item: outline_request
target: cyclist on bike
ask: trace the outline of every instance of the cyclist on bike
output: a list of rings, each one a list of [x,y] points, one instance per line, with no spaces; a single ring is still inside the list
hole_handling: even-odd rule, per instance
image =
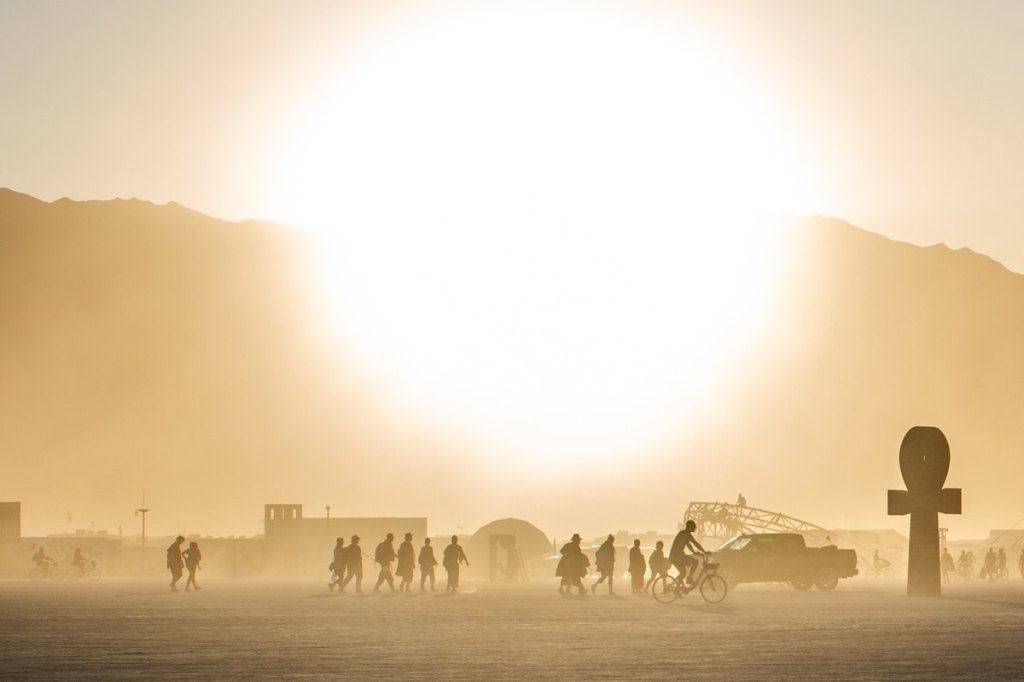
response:
[[[83,555],[80,547],[76,547],[72,561],[72,565],[84,573],[86,570],[87,565],[87,561]]]
[[[46,555],[43,547],[41,545],[32,557],[33,562],[46,573],[49,573],[50,567],[54,564],[54,560]]]
[[[709,554],[694,537],[693,533],[696,529],[696,523],[688,519],[684,529],[678,532],[673,542],[669,555],[669,560],[679,573],[680,577],[687,574],[686,583],[692,586],[694,582],[694,575],[699,565],[699,561],[693,556],[688,556],[684,550],[689,549],[692,554],[700,554],[704,556]]]
[[[879,550],[874,550],[873,563],[873,567],[876,577],[881,576],[884,569],[890,566],[891,562],[880,556]]]

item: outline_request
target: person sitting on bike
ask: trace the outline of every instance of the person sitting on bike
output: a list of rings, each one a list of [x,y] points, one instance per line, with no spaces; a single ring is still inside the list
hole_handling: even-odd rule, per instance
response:
[[[696,529],[696,523],[689,519],[685,525],[685,529],[679,531],[674,540],[669,555],[670,562],[679,572],[680,577],[687,574],[686,582],[691,585],[694,583],[694,576],[700,562],[693,556],[688,556],[684,550],[688,549],[694,554],[700,553],[705,556],[709,554],[694,537],[693,533]]]
[[[73,558],[72,562],[73,566],[83,572],[86,570],[87,565],[87,561],[82,553],[81,548],[76,547]]]
[[[877,548],[874,552],[873,561],[873,566],[876,576],[881,574],[882,570],[891,565],[891,562],[881,557]]]
[[[43,547],[41,545],[32,557],[33,562],[47,574],[54,561],[52,558],[47,556]]]

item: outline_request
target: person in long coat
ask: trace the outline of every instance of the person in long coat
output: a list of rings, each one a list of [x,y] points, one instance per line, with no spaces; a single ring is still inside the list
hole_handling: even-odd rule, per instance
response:
[[[586,591],[581,579],[586,576],[589,560],[581,550],[581,536],[577,533],[572,536],[571,540],[562,547],[560,551],[561,556],[557,565],[555,575],[560,578],[559,594],[571,594],[573,586],[578,588],[580,595],[585,595]]]
[[[632,591],[634,595],[644,593],[644,580],[647,568],[647,564],[644,556],[640,548],[641,541],[637,538],[634,542],[629,554],[629,566],[628,570],[630,574]]]
[[[599,579],[591,587],[591,593],[596,592],[596,588],[607,579],[609,594],[614,594],[613,583],[615,557],[614,536],[609,535],[604,543],[600,546],[595,555],[596,568],[600,575]]]
[[[399,587],[400,591],[410,592],[412,581],[413,581],[414,567],[416,559],[416,553],[412,543],[412,534],[407,532],[404,536],[404,540],[399,547],[397,554],[398,563],[396,571],[396,574],[403,579]]]
[[[435,557],[429,538],[425,538],[423,546],[420,551],[418,559],[421,575],[421,593],[425,588],[425,584],[428,578],[430,582],[430,590],[435,592],[435,568],[438,563]]]
[[[448,574],[447,592],[458,592],[459,584],[460,563],[464,563],[469,566],[468,560],[462,548],[458,543],[458,536],[453,534],[451,544],[446,547],[443,554],[443,559],[442,563]]]

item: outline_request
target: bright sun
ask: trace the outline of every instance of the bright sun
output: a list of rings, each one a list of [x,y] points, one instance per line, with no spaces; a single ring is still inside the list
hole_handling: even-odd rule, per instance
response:
[[[281,142],[279,187],[289,187],[283,211],[326,235],[319,271],[324,313],[341,344],[401,402],[493,448],[548,468],[626,455],[669,439],[697,421],[765,327],[776,294],[783,243],[747,213],[804,207],[810,190],[766,104],[697,33],[665,32],[642,19],[518,5],[394,23],[344,62],[311,97],[294,129]]]

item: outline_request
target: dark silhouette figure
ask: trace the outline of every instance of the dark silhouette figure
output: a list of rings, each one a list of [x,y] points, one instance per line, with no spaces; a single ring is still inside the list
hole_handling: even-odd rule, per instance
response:
[[[997,565],[997,556],[994,549],[990,547],[985,556],[980,577],[987,578],[990,582],[994,582],[998,576]]]
[[[651,577],[644,586],[644,592],[649,589],[654,580],[660,576],[667,576],[671,564],[664,554],[664,542],[659,540],[656,544],[656,548],[649,557],[649,564],[651,571]]]
[[[556,576],[561,578],[558,594],[571,594],[572,588],[576,586],[580,595],[587,594],[581,579],[586,576],[589,559],[582,551],[580,534],[574,534],[569,542],[562,547],[560,551],[561,556],[556,569]]]
[[[969,580],[972,576],[973,570],[972,572],[971,562],[967,554],[966,550],[962,550],[960,555],[956,561],[956,564],[960,574],[960,577],[965,581]]]
[[[614,536],[608,535],[607,539],[598,549],[595,555],[595,564],[600,577],[591,587],[591,593],[596,592],[596,588],[607,579],[608,583],[608,590],[609,594],[614,594],[613,584],[615,559]]]
[[[744,497],[742,493],[740,493],[737,499],[736,506],[741,507],[746,507],[747,503],[747,501],[745,497]]]
[[[943,582],[949,582],[950,577],[955,571],[955,565],[954,560],[947,548],[943,548],[940,563]]]
[[[167,548],[167,567],[171,572],[170,590],[177,591],[176,583],[179,581],[183,574],[184,564],[181,547],[185,540],[184,536],[178,536],[174,542]]]
[[[694,582],[694,575],[699,565],[699,561],[695,558],[686,554],[687,548],[694,554],[707,555],[706,551],[695,538],[693,533],[696,529],[696,523],[688,519],[684,529],[678,532],[673,542],[669,555],[669,560],[679,573],[680,577],[687,575],[686,582],[692,586]]]
[[[197,584],[195,579],[196,571],[201,568],[202,555],[197,543],[198,542],[192,541],[189,546],[182,554],[186,566],[188,570],[188,575],[185,590],[189,591],[191,585],[197,592],[201,589]]]
[[[388,533],[385,540],[378,545],[375,551],[374,559],[380,566],[380,571],[378,579],[372,591],[378,592],[381,585],[386,581],[393,593],[395,588],[391,565],[396,560],[396,554],[393,544],[394,536],[392,533]]]
[[[76,547],[74,553],[72,561],[73,566],[83,573],[85,572],[88,563],[83,554],[80,547]]]
[[[335,586],[341,584],[344,578],[346,563],[345,559],[347,550],[344,545],[344,538],[339,536],[336,540],[336,544],[333,550],[333,559],[329,566],[332,573],[331,580],[328,584],[329,591],[333,591]]]
[[[355,579],[356,583],[355,593],[362,593],[361,587],[363,576],[363,570],[362,551],[359,543],[360,539],[358,535],[352,535],[349,546],[344,550],[343,559],[346,574],[339,588],[339,593],[344,591],[349,582]]]
[[[1003,548],[1000,547],[997,554],[997,563],[996,567],[997,573],[997,577],[1001,578],[1008,577],[1007,566],[1007,557]]]
[[[941,581],[939,555],[938,512],[961,514],[961,489],[943,489],[949,466],[950,456],[949,445],[944,435],[938,428],[915,426],[907,432],[901,445],[899,459],[900,467],[907,490],[888,490],[888,514],[893,515],[911,515],[907,592],[907,596],[941,596]]]
[[[426,538],[419,554],[418,561],[420,567],[421,577],[421,593],[425,588],[425,584],[428,578],[430,582],[430,590],[435,592],[435,568],[438,563],[435,557],[429,538]]]
[[[54,560],[46,554],[44,548],[40,545],[37,550],[33,555],[32,560],[39,568],[43,570],[44,575],[48,575],[51,567],[54,563]]]
[[[462,548],[458,543],[458,536],[454,534],[451,538],[451,544],[446,547],[443,553],[443,558],[442,562],[448,576],[446,592],[458,592],[459,586],[460,563],[464,563],[469,566],[468,560]]]
[[[414,571],[414,567],[416,560],[416,553],[412,543],[412,534],[407,532],[404,536],[404,540],[400,545],[397,554],[398,563],[396,573],[402,579],[399,590],[407,592],[410,592]]]
[[[631,576],[631,588],[634,595],[644,593],[644,581],[647,568],[646,560],[640,548],[641,541],[637,538],[634,542],[629,554],[629,572]]]

